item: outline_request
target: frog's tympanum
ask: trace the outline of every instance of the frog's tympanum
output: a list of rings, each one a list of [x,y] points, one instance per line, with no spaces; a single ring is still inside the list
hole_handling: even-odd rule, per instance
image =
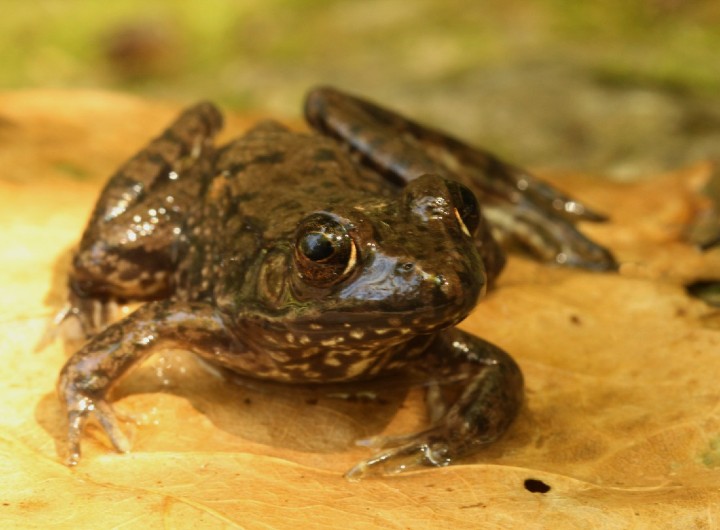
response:
[[[167,347],[189,349],[205,361],[247,376],[288,383],[339,383],[410,371],[426,374],[431,426],[422,432],[385,440],[380,452],[349,472],[356,477],[369,472],[395,472],[419,466],[444,466],[498,438],[515,418],[523,400],[523,378],[517,364],[500,348],[454,327],[471,311],[504,266],[504,258],[497,241],[522,247],[545,261],[602,270],[615,267],[612,255],[576,230],[575,221],[603,219],[578,202],[490,154],[375,105],[330,88],[318,88],[307,96],[306,116],[315,133],[297,133],[269,120],[219,148],[212,143],[223,121],[215,106],[203,102],[183,112],[167,130],[121,167],[103,190],[71,264],[69,314],[79,318],[89,341],[67,361],[59,377],[58,392],[68,414],[68,463],[77,464],[85,421],[94,416],[120,452],[129,448],[106,396],[119,377],[151,353]],[[99,309],[114,300],[145,302],[120,322],[108,325]],[[443,381],[460,382],[460,392],[443,392]]]

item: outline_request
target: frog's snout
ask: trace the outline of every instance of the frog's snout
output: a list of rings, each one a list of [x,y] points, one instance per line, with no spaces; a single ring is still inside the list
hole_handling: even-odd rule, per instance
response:
[[[482,279],[482,275],[473,274],[473,271],[461,269],[430,273],[419,271],[423,279],[422,282],[424,290],[430,295],[426,297],[427,303],[437,308],[444,308],[447,312],[455,315],[454,320],[460,320],[469,314],[486,291],[486,284]]]
[[[473,260],[453,260],[450,256],[444,258],[434,259],[427,261],[398,260],[394,265],[393,275],[394,279],[393,283],[397,286],[405,286],[404,292],[411,292],[414,288],[418,297],[426,304],[437,306],[449,307],[472,308],[485,293],[487,288],[487,284],[483,270],[476,270]]]

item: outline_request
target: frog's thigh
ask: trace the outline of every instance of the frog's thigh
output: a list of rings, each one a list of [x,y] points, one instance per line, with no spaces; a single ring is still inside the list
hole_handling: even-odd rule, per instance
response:
[[[121,221],[124,217],[127,223],[127,210],[140,203],[147,203],[159,189],[169,185],[183,183],[181,189],[189,187],[185,194],[187,198],[198,198],[192,192],[193,184],[187,177],[186,172],[212,150],[213,139],[222,126],[222,117],[217,109],[209,103],[200,103],[184,111],[169,127],[121,166],[106,184],[99,197],[83,237],[83,243],[87,237],[92,239],[95,231],[108,224]],[[176,204],[174,208],[185,206]]]
[[[221,126],[221,117],[216,109],[208,104],[200,104],[187,110],[160,136],[152,141],[113,175],[99,198],[75,256],[70,274],[70,284],[76,297],[87,299],[115,298],[148,300],[167,294],[169,274],[173,271],[173,259],[177,251],[179,229],[188,208],[201,194],[207,176],[211,174],[212,139]]]
[[[182,209],[178,211],[173,206],[187,190],[179,190],[181,185],[168,184],[142,198],[120,216],[109,221],[89,226],[77,251],[74,256],[69,276],[71,289],[75,296],[84,299],[98,299],[151,300],[170,295],[170,278],[176,267],[176,257],[181,249],[181,229],[185,213]],[[187,176],[192,178],[199,167],[188,170]],[[199,166],[208,165],[203,161]],[[187,186],[195,189],[200,186]]]

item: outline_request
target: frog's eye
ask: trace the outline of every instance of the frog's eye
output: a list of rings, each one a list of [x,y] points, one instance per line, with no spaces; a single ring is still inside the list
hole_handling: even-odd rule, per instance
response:
[[[474,235],[480,223],[480,208],[476,197],[470,189],[463,185],[453,181],[448,181],[448,187],[452,197],[454,206],[454,213],[464,233],[469,236]]]
[[[357,263],[357,249],[354,241],[342,224],[328,215],[316,214],[303,221],[297,230],[295,244],[295,261],[299,274],[306,282],[318,286],[325,286],[330,285],[347,276],[355,267]]]

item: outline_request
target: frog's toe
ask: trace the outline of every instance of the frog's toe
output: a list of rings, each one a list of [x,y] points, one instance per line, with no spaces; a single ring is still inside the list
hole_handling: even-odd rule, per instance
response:
[[[121,305],[113,299],[104,300],[92,298],[85,298],[71,293],[68,303],[55,317],[53,323],[56,328],[61,326],[65,328],[63,336],[69,339],[81,338],[87,340],[96,335],[110,324],[118,319],[121,314]],[[79,333],[71,331],[66,324],[71,319],[76,321],[80,328],[80,337],[74,336]]]
[[[65,324],[69,317],[72,311],[72,306],[68,303],[57,312],[51,320],[47,322],[43,334],[35,345],[34,351],[39,352],[54,342],[62,334],[63,337],[72,338],[72,335],[77,335],[62,329],[67,327]]]
[[[376,454],[372,457],[359,463],[349,470],[344,476],[349,480],[358,480],[367,476],[390,475],[425,467],[443,467],[449,465],[453,460],[453,444],[443,433],[441,429],[431,429],[418,434],[393,437],[375,437],[359,441],[360,445],[386,448],[391,445],[395,445]]]
[[[611,251],[582,234],[575,225],[559,216],[528,210],[511,209],[505,210],[499,208],[493,211],[488,211],[488,217],[500,226],[498,230],[500,237],[508,245],[530,253],[540,260],[566,266],[599,271],[610,271],[617,270],[618,264]]]
[[[417,437],[417,434],[409,434],[403,435],[386,436],[382,435],[374,436],[362,439],[356,440],[355,444],[359,446],[375,449],[383,449],[400,446]]]
[[[68,413],[67,451],[65,462],[67,466],[73,466],[77,465],[81,457],[81,443],[82,434],[88,415],[80,411],[72,411]]]
[[[94,400],[88,397],[82,397],[75,402],[74,406],[70,406],[67,415],[68,420],[66,465],[71,466],[77,465],[81,457],[81,442],[85,427],[90,417],[94,416],[109,438],[114,447],[118,452],[125,453],[130,451],[130,443],[122,431],[110,404],[103,400]]]
[[[110,404],[105,401],[99,401],[96,405],[94,413],[98,421],[109,438],[115,449],[121,453],[126,453],[130,451],[130,443],[120,427],[117,417]]]

